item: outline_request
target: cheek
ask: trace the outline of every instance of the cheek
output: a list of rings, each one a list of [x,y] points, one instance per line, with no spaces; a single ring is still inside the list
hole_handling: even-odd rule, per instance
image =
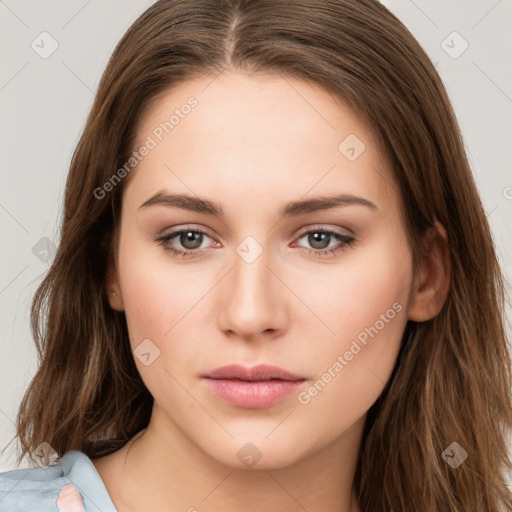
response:
[[[316,379],[299,399],[309,412],[311,420],[315,418],[314,412],[333,428],[340,428],[340,411],[344,411],[352,419],[364,414],[380,395],[390,377],[396,361],[407,319],[407,302],[412,279],[412,258],[405,240],[395,238],[383,239],[379,242],[357,251],[357,257],[349,258],[332,277],[328,289],[317,290],[313,297],[317,310],[322,312],[321,318],[336,334],[327,332],[322,343],[317,344],[309,356],[317,371]]]
[[[125,238],[121,237],[119,249],[119,272],[122,279],[121,284],[124,306],[133,349],[144,339],[150,338],[159,348],[167,337],[171,337],[175,328],[178,328],[181,322],[189,320],[188,314],[193,313],[194,307],[205,293],[204,270],[192,265],[187,267],[169,262],[171,257],[161,248],[155,251],[155,246],[142,241],[134,242],[136,238],[127,233]]]
[[[361,331],[373,325],[384,314],[389,310],[388,316],[394,319],[397,308],[405,313],[412,283],[412,256],[406,240],[400,232],[392,236],[388,233],[383,233],[365,246],[351,248],[341,257],[339,265],[316,265],[315,269],[306,270],[294,280],[295,286],[294,290],[304,299],[322,321],[330,328],[331,332],[326,328],[322,329],[324,339],[341,342],[356,335]],[[396,302],[400,305],[393,307]]]
[[[201,352],[199,331],[202,323],[197,321],[201,316],[202,298],[210,286],[205,280],[204,271],[198,265],[196,270],[191,264],[185,271],[183,266],[171,263],[167,254],[145,243],[131,244],[127,236],[127,242],[120,241],[119,273],[122,278],[121,287],[131,346],[138,371],[146,386],[158,402],[165,403],[169,396],[182,396],[183,390],[179,384],[184,379],[179,374],[184,368],[193,373]]]

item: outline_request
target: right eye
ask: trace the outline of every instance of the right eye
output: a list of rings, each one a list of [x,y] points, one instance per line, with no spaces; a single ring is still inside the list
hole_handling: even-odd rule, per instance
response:
[[[159,238],[157,240],[163,247],[166,252],[169,252],[177,256],[185,257],[202,251],[201,245],[204,240],[204,237],[210,238],[207,233],[201,230],[189,228],[182,228]],[[182,244],[180,245],[184,248],[182,249],[176,247],[176,243]],[[177,242],[171,242],[173,239],[177,239]]]

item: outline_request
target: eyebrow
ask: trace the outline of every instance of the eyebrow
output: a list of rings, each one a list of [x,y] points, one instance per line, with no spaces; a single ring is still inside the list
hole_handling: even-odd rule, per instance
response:
[[[378,210],[378,208],[374,203],[367,199],[349,194],[332,195],[322,196],[305,200],[292,201],[285,204],[281,210],[280,214],[284,217],[292,217],[343,206],[357,205],[367,207],[373,210]],[[221,218],[224,214],[221,206],[213,202],[206,199],[184,194],[174,194],[158,193],[140,205],[140,209],[156,205],[160,205],[179,208],[200,213],[204,213]]]

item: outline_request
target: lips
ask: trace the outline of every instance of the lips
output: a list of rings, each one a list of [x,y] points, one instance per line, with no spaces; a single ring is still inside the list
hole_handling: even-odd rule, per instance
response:
[[[276,379],[287,381],[293,381],[304,380],[304,377],[293,374],[277,366],[262,364],[251,367],[245,367],[241,365],[234,364],[221,367],[214,370],[203,376],[205,377],[215,379],[235,379],[247,381],[266,381]]]
[[[206,383],[209,390],[217,397],[231,405],[241,408],[258,409],[268,407],[282,400],[287,396],[298,390],[302,386],[306,379],[276,366],[262,364],[250,368],[239,365],[229,365],[218,368],[202,376]]]

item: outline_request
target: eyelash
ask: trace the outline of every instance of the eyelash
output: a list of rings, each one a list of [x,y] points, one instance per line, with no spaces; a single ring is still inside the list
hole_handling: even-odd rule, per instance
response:
[[[304,248],[308,253],[316,256],[325,257],[333,256],[352,246],[356,238],[334,231],[318,227],[301,233],[298,237],[298,241],[305,236],[314,233],[323,233],[331,235],[341,243],[338,247],[318,250],[314,249]],[[205,235],[211,238],[207,233],[199,229],[187,228],[183,228],[161,237],[156,240],[163,247],[164,251],[168,252],[178,257],[191,257],[191,256],[199,253],[202,249],[188,250],[180,250],[168,245],[170,240],[181,234],[190,232]]]

